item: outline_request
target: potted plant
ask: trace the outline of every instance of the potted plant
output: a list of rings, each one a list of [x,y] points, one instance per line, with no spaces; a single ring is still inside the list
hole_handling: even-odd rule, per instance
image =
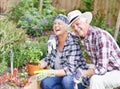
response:
[[[26,51],[24,52],[26,57],[27,63],[27,70],[29,75],[34,75],[34,71],[40,70],[40,66],[39,62],[41,58],[42,54],[43,56],[43,51],[42,53],[41,48],[39,42],[35,41],[27,41],[25,45],[26,45]]]

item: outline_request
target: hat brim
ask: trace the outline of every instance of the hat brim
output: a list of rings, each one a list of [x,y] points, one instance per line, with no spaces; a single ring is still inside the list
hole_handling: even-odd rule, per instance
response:
[[[76,17],[69,25],[70,27],[71,25],[71,24],[79,18],[86,18],[88,23],[90,24],[92,20],[92,13],[90,12],[86,12]]]

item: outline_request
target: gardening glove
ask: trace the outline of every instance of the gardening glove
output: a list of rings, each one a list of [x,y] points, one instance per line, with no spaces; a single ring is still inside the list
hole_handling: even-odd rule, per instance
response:
[[[55,75],[55,70],[46,70],[48,69],[44,70],[35,71],[34,74],[38,74],[36,76],[37,81],[39,81],[47,77],[54,77]]]
[[[48,45],[48,53],[51,54],[51,51],[54,49],[56,49],[56,39],[57,39],[55,35],[51,35],[49,39],[47,45],[48,43],[47,47]]]
[[[78,89],[78,83],[82,83],[83,74],[81,69],[77,69],[77,71],[74,78],[74,89]]]

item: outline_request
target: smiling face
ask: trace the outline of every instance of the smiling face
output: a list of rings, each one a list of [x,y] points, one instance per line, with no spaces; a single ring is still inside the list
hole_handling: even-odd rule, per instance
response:
[[[53,24],[53,29],[54,33],[58,36],[62,35],[67,32],[66,28],[67,30],[67,26],[62,20],[56,19]]]
[[[82,19],[79,18],[75,19],[75,20],[71,25],[71,27],[74,33],[78,36],[84,38],[87,34],[89,26],[89,22],[88,24],[87,19]]]

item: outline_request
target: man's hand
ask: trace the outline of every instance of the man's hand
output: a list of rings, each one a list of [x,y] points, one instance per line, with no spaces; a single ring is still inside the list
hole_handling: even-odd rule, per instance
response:
[[[82,76],[83,78],[82,70],[81,69],[77,69],[74,79],[74,89],[78,89],[78,85],[77,87],[78,83],[82,83]]]
[[[46,70],[48,69],[45,70],[35,71],[34,74],[37,74],[36,77],[38,81],[39,81],[47,77],[51,77],[55,76],[55,70]]]
[[[47,45],[48,43],[48,53],[50,54],[53,49],[56,49],[56,39],[57,39],[55,35],[51,35],[49,39]]]
[[[79,69],[77,69],[75,76],[75,78],[74,78],[78,83],[82,82],[82,78],[83,76],[82,71],[79,67]]]

